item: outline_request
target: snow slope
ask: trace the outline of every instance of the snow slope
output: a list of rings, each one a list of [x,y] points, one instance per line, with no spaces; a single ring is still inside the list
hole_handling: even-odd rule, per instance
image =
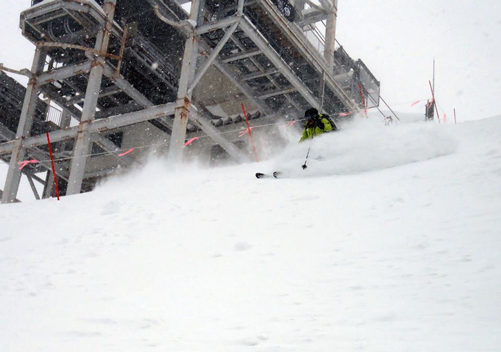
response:
[[[313,141],[306,171],[300,170],[309,144],[293,144],[281,155],[264,163],[206,170],[191,166],[173,172],[161,161],[153,161],[143,170],[105,184],[92,193],[55,200],[1,206],[0,211],[0,352],[159,351],[387,351],[501,351],[501,149],[501,117],[456,125],[410,123],[387,127],[368,121],[355,123],[340,132]],[[288,170],[289,178],[255,180],[253,173],[272,170]]]

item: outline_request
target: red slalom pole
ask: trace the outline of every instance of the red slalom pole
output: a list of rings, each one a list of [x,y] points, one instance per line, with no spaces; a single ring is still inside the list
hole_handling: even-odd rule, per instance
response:
[[[364,112],[366,117],[368,117],[367,113],[367,109],[365,99],[363,92],[362,86],[359,82],[358,85],[362,101],[362,103],[364,107]]]
[[[259,160],[256,148],[254,143],[250,126],[248,120],[245,108],[243,103],[242,102],[242,107],[245,119],[249,133],[250,138],[256,161],[257,162],[259,162]]]
[[[55,170],[55,166],[54,163],[52,150],[50,141],[49,132],[46,133],[47,138],[49,151],[50,155],[52,168],[55,186],[57,198],[59,202],[60,198],[58,188],[57,178]]]

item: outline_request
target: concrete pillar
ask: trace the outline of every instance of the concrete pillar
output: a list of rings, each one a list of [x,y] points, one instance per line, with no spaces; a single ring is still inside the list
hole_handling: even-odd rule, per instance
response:
[[[10,162],[5,184],[4,191],[2,197],[2,204],[15,202],[21,178],[21,172],[18,163],[24,159],[26,153],[22,146],[22,139],[30,136],[30,133],[38,101],[38,96],[40,89],[37,80],[38,76],[43,72],[46,56],[45,50],[38,48],[35,53],[31,71],[33,74],[29,81],[25,96],[20,118]]]
[[[67,195],[79,194],[80,193],[85,171],[86,163],[90,152],[91,142],[89,127],[89,123],[94,119],[105,65],[105,58],[99,56],[94,59],[89,75],[89,79],[85,96],[81,120],[79,126],[79,130],[74,149],[73,158],[71,162],[69,182],[68,181]],[[112,27],[116,3],[116,0],[105,0],[103,8],[106,14],[106,24],[99,32],[96,39],[95,49],[101,52],[106,53],[108,49],[109,39]]]
[[[176,106],[175,115],[169,149],[168,160],[175,163],[182,161],[185,138],[186,138],[186,128],[189,116],[191,104],[192,94],[189,89],[195,76],[198,56],[199,42],[195,32],[191,31],[186,41],[182,67],[179,83]],[[191,4],[190,20],[199,23],[199,19],[204,0],[193,0]]]

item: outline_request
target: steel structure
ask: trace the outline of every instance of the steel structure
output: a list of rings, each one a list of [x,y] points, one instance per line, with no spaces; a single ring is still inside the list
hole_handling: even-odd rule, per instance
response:
[[[116,157],[124,131],[137,133],[152,129],[161,134],[168,145],[168,158],[172,163],[182,160],[185,140],[193,136],[208,136],[238,162],[250,161],[249,155],[235,144],[232,135],[217,133],[225,125],[242,121],[237,108],[243,101],[252,112],[251,117],[258,117],[268,122],[287,116],[298,116],[311,105],[338,119],[341,112],[357,112],[364,108],[379,105],[379,83],[362,62],[352,60],[342,48],[335,49],[335,31],[338,1],[280,0],[143,0],[34,0],[31,7],[22,13],[20,23],[24,36],[37,46],[31,70],[21,71],[30,78],[20,110],[12,109],[8,118],[0,117],[0,130],[4,143],[0,143],[0,157],[10,163],[1,203],[15,202],[22,173],[45,184],[43,198],[52,195],[51,169],[48,163],[45,132],[50,131],[62,194],[71,195],[92,189],[98,179],[139,161],[131,156]],[[92,156],[106,153],[113,156],[101,169],[95,170],[90,167]],[[41,163],[20,170],[17,164],[28,157],[35,158]],[[310,41],[320,21],[326,26],[325,33]],[[56,123],[48,122],[54,109],[60,113]],[[41,180],[34,174],[43,170],[48,170],[46,180]],[[1,75],[0,84],[8,79]],[[314,46],[320,43],[323,49]]]

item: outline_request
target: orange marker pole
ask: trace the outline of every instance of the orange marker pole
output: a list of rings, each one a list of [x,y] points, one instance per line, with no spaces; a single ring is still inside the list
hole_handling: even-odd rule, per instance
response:
[[[249,133],[250,138],[256,161],[257,162],[259,162],[259,160],[257,152],[253,139],[251,129],[249,124],[248,119],[244,105],[243,103],[242,106],[242,107],[245,119]]]
[[[364,107],[364,112],[366,117],[368,117],[367,112],[367,108],[365,98],[363,92],[362,85],[359,83],[358,85],[361,97],[362,103]]]

